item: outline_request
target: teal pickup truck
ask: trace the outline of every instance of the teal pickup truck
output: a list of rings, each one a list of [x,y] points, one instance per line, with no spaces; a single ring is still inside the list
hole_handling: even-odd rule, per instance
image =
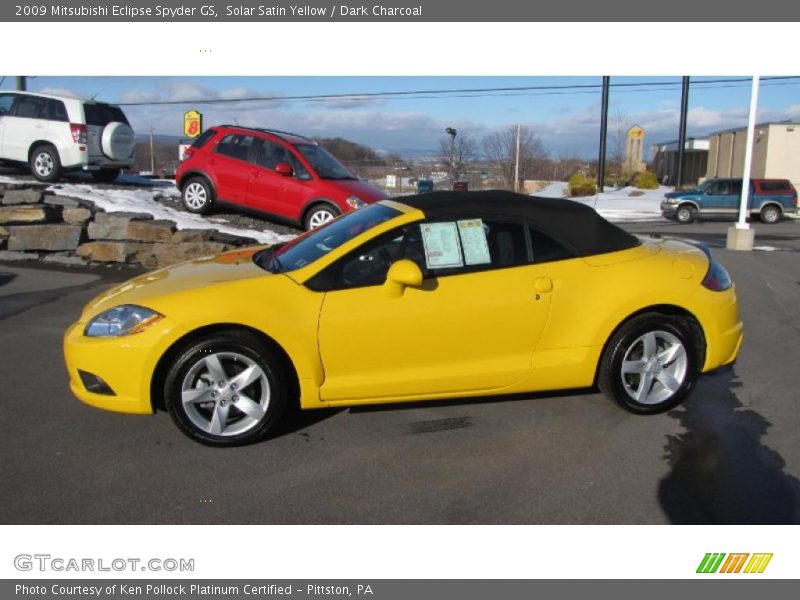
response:
[[[700,216],[732,216],[738,214],[742,190],[742,179],[713,179],[705,182],[694,189],[667,193],[661,204],[662,215],[683,224],[690,223]],[[748,207],[751,216],[758,215],[763,223],[777,223],[786,213],[796,213],[798,198],[796,190],[788,180],[778,179],[751,179]]]

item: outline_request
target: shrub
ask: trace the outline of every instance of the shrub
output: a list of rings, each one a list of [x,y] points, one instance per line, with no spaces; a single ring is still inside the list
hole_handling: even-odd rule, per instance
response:
[[[659,183],[654,173],[648,171],[637,174],[634,180],[634,186],[639,189],[658,189]]]
[[[593,195],[597,193],[597,187],[594,179],[580,173],[576,173],[569,178],[568,185],[570,196],[576,197]]]

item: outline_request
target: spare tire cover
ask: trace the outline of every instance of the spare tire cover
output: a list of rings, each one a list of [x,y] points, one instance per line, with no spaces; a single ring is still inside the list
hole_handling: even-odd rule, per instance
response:
[[[109,158],[113,160],[123,160],[131,158],[134,152],[134,135],[133,131],[127,124],[120,122],[111,122],[103,129],[101,141],[103,153]]]

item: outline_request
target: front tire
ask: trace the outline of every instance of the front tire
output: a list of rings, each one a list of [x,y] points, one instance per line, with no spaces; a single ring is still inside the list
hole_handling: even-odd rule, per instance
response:
[[[212,187],[208,181],[202,177],[193,177],[184,184],[182,192],[182,202],[185,209],[189,212],[197,214],[205,214],[210,211],[214,200],[214,192]]]
[[[58,180],[61,174],[61,166],[59,154],[54,146],[47,144],[36,147],[31,154],[29,162],[30,171],[34,178],[42,182],[49,183]]]
[[[698,354],[700,328],[685,318],[646,313],[629,320],[615,333],[604,351],[598,375],[598,386],[605,395],[629,411],[638,414],[654,414],[666,411],[678,405],[690,392],[699,373],[700,361]]]
[[[691,206],[687,205],[683,205],[678,207],[675,216],[677,222],[681,224],[689,224],[695,221],[696,217],[696,210]]]
[[[285,411],[287,402],[287,383],[282,363],[274,351],[254,335],[243,332],[229,332],[211,335],[192,344],[180,353],[170,367],[165,380],[164,395],[167,410],[178,428],[190,438],[206,445],[221,447],[249,444],[265,438],[280,420]]]

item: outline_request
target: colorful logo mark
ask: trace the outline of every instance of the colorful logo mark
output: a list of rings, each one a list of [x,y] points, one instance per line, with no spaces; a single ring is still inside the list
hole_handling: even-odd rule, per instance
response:
[[[763,573],[770,561],[773,555],[772,553],[733,553],[729,554],[723,553],[706,553],[696,571],[698,573],[718,573],[722,574],[741,573]]]

